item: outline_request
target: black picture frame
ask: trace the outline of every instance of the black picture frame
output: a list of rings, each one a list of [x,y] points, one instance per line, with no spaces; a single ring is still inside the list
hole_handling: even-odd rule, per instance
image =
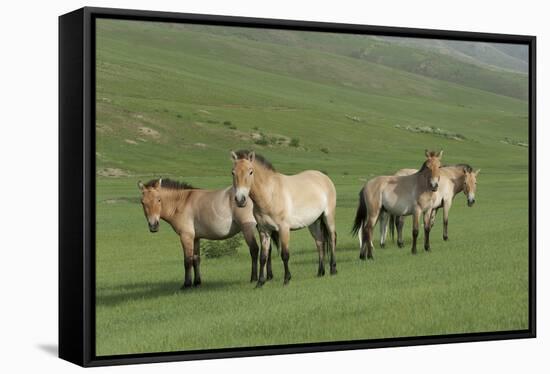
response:
[[[59,357],[81,366],[96,366],[266,355],[434,344],[527,338],[536,338],[536,71],[536,36],[530,36],[390,27],[225,16],[85,7],[59,17]],[[475,333],[356,341],[222,349],[196,351],[137,354],[96,357],[95,349],[95,151],[95,22],[96,18],[107,18],[263,28],[299,30],[457,40],[524,44],[529,46],[529,328],[525,330],[488,333]]]

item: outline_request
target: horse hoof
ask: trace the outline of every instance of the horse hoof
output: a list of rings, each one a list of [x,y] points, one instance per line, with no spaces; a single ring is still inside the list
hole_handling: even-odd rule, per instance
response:
[[[187,283],[184,283],[180,288],[180,290],[185,290],[191,288],[192,286],[191,282]]]
[[[399,248],[403,248],[404,246],[404,242],[397,242],[397,244]]]
[[[255,288],[261,288],[265,283],[265,281],[259,280],[258,281]]]
[[[380,243],[380,248],[384,249],[385,247],[385,243]]]
[[[291,279],[291,275],[290,273],[286,276],[285,277],[283,285],[285,285],[285,286],[289,284],[289,282]]]
[[[273,274],[271,273],[272,274],[267,274],[267,279],[268,281],[273,279]]]
[[[371,260],[375,260],[374,259],[373,255],[369,255],[368,254],[367,259]]]
[[[411,250],[411,253],[414,255],[418,254],[417,253],[416,249],[412,249],[414,250]]]
[[[324,270],[322,271],[318,271],[317,276],[319,277],[323,277],[325,275],[325,271]]]
[[[359,258],[362,260],[366,260],[366,255],[364,254],[360,254]]]
[[[431,249],[429,246],[427,246],[423,249],[425,249],[425,251],[429,252]]]
[[[446,241],[448,241],[449,237],[448,239],[448,236],[443,236],[443,240]]]
[[[337,274],[337,270],[336,267],[331,267],[330,272],[331,275],[333,275]]]

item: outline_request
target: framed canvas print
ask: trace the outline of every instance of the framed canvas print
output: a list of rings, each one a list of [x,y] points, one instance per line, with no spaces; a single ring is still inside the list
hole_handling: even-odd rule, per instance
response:
[[[525,36],[96,8],[82,8],[59,18],[59,357],[80,365],[90,366],[535,337],[535,36]]]

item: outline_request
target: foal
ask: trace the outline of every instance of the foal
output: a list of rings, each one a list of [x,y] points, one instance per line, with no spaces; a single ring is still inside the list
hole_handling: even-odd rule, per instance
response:
[[[219,190],[211,190],[195,189],[190,185],[166,179],[155,179],[144,184],[140,181],[138,186],[142,194],[141,201],[150,232],[158,232],[160,219],[168,222],[179,236],[183,248],[184,256],[185,279],[182,288],[186,288],[192,286],[191,275],[191,267],[194,271],[194,280],[193,285],[197,286],[201,284],[200,267],[200,239],[221,240],[232,237],[241,231],[250,250],[252,262],[251,276],[250,281],[257,281],[257,268],[259,248],[254,235],[256,226],[256,222],[252,213],[253,205],[243,208],[237,208],[232,187]]]

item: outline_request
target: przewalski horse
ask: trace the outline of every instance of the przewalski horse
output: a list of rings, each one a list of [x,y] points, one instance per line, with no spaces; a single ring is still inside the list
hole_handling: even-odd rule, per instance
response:
[[[416,254],[416,248],[420,218],[423,214],[425,238],[424,247],[427,252],[430,248],[429,242],[430,220],[431,212],[436,203],[436,199],[440,178],[440,161],[443,151],[437,152],[430,152],[425,150],[426,159],[421,168],[414,174],[407,176],[379,176],[368,181],[359,193],[359,205],[357,210],[352,233],[360,236],[360,258],[364,260],[366,258],[373,259],[373,229],[380,217],[381,219],[380,225],[387,228],[387,213],[399,216],[413,214],[413,236],[412,253]]]
[[[264,271],[271,239],[280,246],[282,259],[285,271],[284,276],[284,285],[292,278],[289,269],[289,247],[290,231],[308,227],[317,247],[319,258],[318,276],[325,275],[324,256],[329,246],[331,250],[330,265],[330,274],[336,274],[336,261],[335,257],[336,243],[335,218],[336,198],[336,191],[333,183],[326,175],[318,171],[308,170],[295,175],[285,175],[277,172],[271,164],[266,159],[252,151],[241,150],[236,152],[231,152],[233,163],[232,175],[236,202],[238,206],[244,208],[248,207],[249,200],[254,203],[254,215],[257,222],[261,240],[260,270],[257,287],[261,287],[265,283]]]
[[[477,179],[480,169],[474,171],[470,165],[466,164],[458,164],[441,167],[441,177],[438,192],[438,204],[433,211],[430,222],[431,226],[433,227],[438,209],[443,208],[443,240],[448,241],[448,225],[449,213],[455,196],[461,192],[466,195],[468,208],[474,206],[477,186]],[[394,229],[397,229],[398,237],[397,243],[400,248],[404,245],[402,232],[404,221],[404,216],[397,217],[392,215],[389,221],[392,239],[394,235]],[[394,175],[402,176],[414,174],[418,170],[414,169],[401,169]],[[384,238],[381,230],[381,240],[383,243]]]
[[[237,208],[232,187],[219,190],[212,190],[196,189],[188,184],[165,179],[155,179],[146,183],[138,182],[138,186],[142,194],[141,201],[148,224],[151,232],[158,232],[160,219],[169,223],[180,238],[184,255],[185,280],[182,289],[192,286],[191,275],[191,267],[194,271],[194,280],[193,285],[197,286],[201,284],[200,265],[200,239],[223,240],[242,232],[246,242],[249,247],[252,260],[251,281],[257,280],[257,269],[259,248],[254,235],[256,226],[256,222],[252,213],[253,203],[244,208]]]

